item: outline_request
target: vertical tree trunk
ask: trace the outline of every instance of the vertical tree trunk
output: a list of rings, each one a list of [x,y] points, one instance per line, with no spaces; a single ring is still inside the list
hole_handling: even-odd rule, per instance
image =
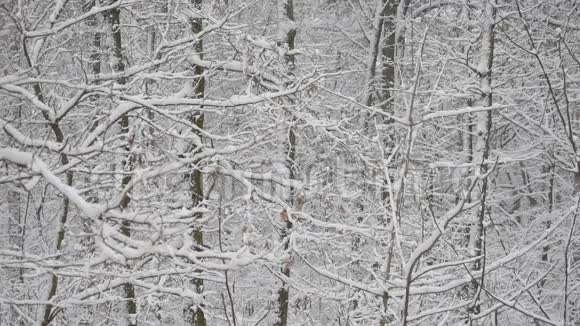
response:
[[[550,215],[553,211],[555,192],[555,170],[556,166],[553,163],[543,168],[544,172],[549,174],[548,186],[546,190],[547,194],[547,211]],[[550,244],[545,244],[542,248],[541,261],[547,264],[550,260],[549,252],[551,248]],[[545,291],[544,287],[546,282],[545,278],[538,282],[538,295],[540,295]],[[528,189],[529,195],[530,206],[535,206],[536,202],[533,198],[532,189]],[[546,230],[551,229],[551,220],[547,219],[543,224]],[[545,323],[537,319],[534,319],[534,325],[539,326]],[[523,183],[529,186],[529,183],[525,177]]]
[[[407,1],[400,2],[400,0],[390,0],[384,9],[384,32],[385,34],[383,46],[381,51],[382,53],[382,99],[385,103],[382,108],[385,112],[393,113],[393,107],[394,101],[392,89],[398,84],[398,80],[396,70],[397,61],[400,54],[400,44],[404,38],[400,34],[404,29],[397,25],[404,23],[402,21],[405,13],[405,9],[407,5]]]
[[[113,43],[112,54],[113,61],[112,66],[114,72],[121,73],[125,72],[125,67],[123,59],[122,40],[120,21],[120,8],[114,8],[109,11],[108,15]],[[123,177],[121,183],[122,188],[129,184],[132,177],[128,172],[133,171],[134,161],[129,153],[131,149],[129,135],[129,129],[130,121],[129,116],[126,114],[120,118],[121,133],[125,134],[127,143],[124,147],[127,156],[123,158],[121,163],[123,172],[126,172]],[[125,294],[127,310],[128,326],[137,326],[137,309],[135,289],[132,283],[125,283],[123,287]],[[123,235],[130,237],[131,235],[130,223],[127,221],[123,221],[120,230]],[[126,210],[130,202],[130,197],[128,193],[121,199],[120,210]],[[115,81],[121,85],[126,84],[126,77],[120,77]]]
[[[495,1],[489,0],[483,0],[484,12],[482,23],[482,31],[480,53],[480,60],[477,68],[479,77],[480,88],[482,95],[475,102],[476,106],[483,106],[488,107],[492,105],[492,98],[491,79],[494,51]],[[490,146],[489,141],[492,121],[491,116],[491,111],[485,111],[476,113],[475,134],[476,138],[474,152],[474,161],[478,166],[478,175],[484,175],[488,170],[488,164],[485,163],[489,156],[489,150]],[[470,230],[470,245],[472,257],[483,255],[484,235],[483,225],[487,207],[486,202],[488,183],[487,177],[481,180],[481,186],[476,198],[480,199],[480,205]],[[477,275],[482,272],[484,259],[480,258],[475,261],[472,266],[473,274],[476,277],[472,285],[473,303],[470,308],[472,314],[478,314],[481,310],[478,302],[481,289],[484,285],[484,275],[477,281]]]
[[[293,0],[281,0],[280,13],[281,26],[290,27],[285,30],[285,43],[289,51],[295,49],[295,38],[296,34],[294,12],[294,5]],[[274,325],[279,326],[286,326],[288,322],[289,289],[288,286],[284,281],[278,292],[278,314],[277,319]],[[290,179],[295,179],[296,165],[296,136],[293,125],[291,125],[288,132],[287,155],[286,160]],[[289,234],[293,224],[286,217],[281,234],[282,240],[284,244],[284,251],[287,252],[289,248]],[[293,70],[295,65],[295,59],[294,55],[287,55],[285,58],[290,70]],[[282,266],[281,271],[286,277],[290,276],[290,264],[285,262]],[[290,187],[289,196],[289,200],[290,205],[294,205],[294,199],[296,191],[295,187]],[[293,124],[296,119],[292,119]]]
[[[94,33],[92,45],[94,47],[90,56],[91,67],[92,73],[96,76],[100,75],[101,69],[101,57],[100,53],[101,43],[101,32],[97,29],[99,29],[99,25],[96,16],[92,16],[87,19],[87,25],[92,28]],[[84,5],[84,11],[89,11],[96,5],[96,0],[87,0]]]
[[[65,225],[68,219],[70,201],[67,196],[63,196],[62,208],[63,210],[60,216],[55,246],[57,252],[61,250],[64,239],[65,231]],[[64,135],[58,122],[51,121],[47,113],[43,113],[44,118],[48,121],[49,126],[54,135],[55,139],[58,143],[64,143]],[[49,324],[55,316],[56,314],[53,310],[53,305],[49,303],[41,309],[42,321],[39,323],[44,326]],[[54,274],[52,274],[50,279],[48,292],[46,301],[51,301],[56,294],[58,287],[58,277]],[[34,94],[40,102],[45,103],[45,98],[39,83],[33,85]],[[54,19],[51,20],[50,27],[53,26],[64,8],[65,3],[60,4],[62,5],[56,7],[54,13]],[[28,65],[31,69],[33,67],[32,60],[26,46],[26,43],[23,43],[24,54]],[[68,171],[65,173],[66,177],[66,184],[70,186],[73,182],[73,171]],[[70,162],[66,154],[60,154],[59,158],[62,166],[66,165]]]
[[[8,211],[7,226],[1,225],[2,227],[6,227],[7,235],[8,242],[6,248],[12,248],[20,250],[24,250],[24,240],[22,236],[25,225],[23,225],[21,209],[21,194],[15,189],[13,190],[9,190],[6,197],[7,199],[6,205],[8,206]],[[21,283],[22,281],[23,269],[19,268],[18,273]],[[12,278],[11,274],[8,278]],[[5,245],[2,242],[0,245]]]
[[[92,43],[93,48],[91,49],[90,60],[90,65],[91,71],[96,80],[101,72],[101,45],[102,33],[96,16],[87,17],[87,25],[91,28],[94,33]],[[90,11],[96,4],[96,0],[87,0],[83,6],[83,10],[86,12]],[[87,201],[95,204],[98,200],[98,196],[97,191],[91,191],[88,196]],[[93,131],[98,125],[98,120],[95,120],[90,127],[90,131]],[[85,232],[90,233],[90,225],[85,221]],[[86,180],[87,184],[90,184],[90,179],[87,175]]]
[[[385,20],[385,16],[387,13],[387,8],[391,6],[390,0],[378,0],[376,6],[375,20],[373,24],[374,30],[375,32],[371,41],[366,81],[367,82],[365,94],[363,102],[366,106],[370,106],[373,102],[373,95],[376,91],[375,87],[376,83],[375,79],[376,75],[376,67],[378,59],[382,36],[385,29],[383,28]],[[368,121],[364,123],[368,125]]]
[[[398,25],[402,20],[404,13],[399,6],[406,6],[405,0],[401,5],[399,0],[383,0],[382,16],[383,22],[381,28],[384,32],[383,45],[381,49],[382,57],[382,100],[384,104],[380,108],[390,114],[394,113],[394,93],[392,90],[397,84],[397,76],[395,67],[399,56],[398,44],[403,36],[398,34],[402,30]],[[385,212],[384,225],[388,226],[391,239],[388,246],[388,250],[385,265],[385,276],[386,280],[390,279],[394,242],[394,225],[389,216],[390,196],[388,189],[389,180],[384,179],[383,182],[383,190],[381,194],[381,199],[385,208]],[[380,326],[385,326],[389,322],[386,316],[389,300],[389,296],[386,291],[382,297],[383,315],[379,323]],[[386,150],[390,145],[388,142],[393,140],[394,134],[388,134],[383,136],[383,144]],[[392,121],[385,121],[385,123],[392,123]],[[390,176],[384,176],[384,178],[390,178]],[[392,131],[392,128],[387,129]],[[389,153],[384,154],[389,156]]]
[[[199,168],[194,168],[190,176],[190,188],[191,192],[192,206],[196,207],[202,204],[204,198],[203,187],[203,174]],[[200,66],[196,65],[192,67],[196,77],[193,82],[194,98],[203,98],[205,95],[205,87],[204,68]],[[196,306],[193,313],[192,325],[197,326],[207,326],[206,318],[202,306]],[[203,135],[198,131],[204,128],[204,113],[200,110],[198,114],[193,115],[190,121],[200,129],[194,130],[198,135],[201,141]],[[198,250],[202,250],[204,243],[203,231],[200,226],[195,228],[192,235]],[[191,30],[194,35],[202,31],[203,27],[202,17],[191,18]],[[194,51],[203,60],[203,43],[202,39],[197,39],[194,45]],[[204,285],[203,280],[197,278],[193,280],[197,293],[202,293]],[[196,10],[201,11],[202,4],[202,0],[192,0],[192,4]],[[195,152],[200,149],[194,147],[191,151]],[[196,213],[196,217],[200,217],[201,213]]]

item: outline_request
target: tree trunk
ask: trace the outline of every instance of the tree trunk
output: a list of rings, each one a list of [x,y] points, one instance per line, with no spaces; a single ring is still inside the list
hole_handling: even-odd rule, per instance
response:
[[[120,24],[120,8],[114,8],[109,11],[108,15],[113,43],[112,53],[113,61],[113,71],[117,73],[122,73],[126,70],[123,59],[122,42],[122,38]],[[137,309],[135,289],[133,283],[125,283],[123,287],[125,294],[128,318],[128,326],[137,326]],[[122,170],[127,173],[123,177],[121,183],[122,188],[128,185],[132,177],[129,172],[133,170],[134,165],[134,161],[129,153],[131,149],[130,143],[131,139],[128,139],[124,149],[127,155],[121,162]],[[129,129],[130,121],[129,116],[126,114],[120,118],[121,133],[125,134],[127,138],[129,138]],[[128,237],[131,236],[130,222],[124,220],[120,229],[122,234]],[[128,193],[121,199],[120,210],[126,210],[130,202],[130,197]],[[120,77],[115,81],[121,85],[126,84],[126,77]]]
[[[392,5],[389,0],[378,0],[375,16],[374,29],[375,32],[371,41],[366,81],[367,82],[365,94],[363,102],[366,106],[371,106],[373,99],[373,95],[376,91],[375,86],[376,68],[382,36],[385,29],[383,27],[388,10]],[[368,121],[364,123],[368,125]]]
[[[385,35],[381,51],[382,53],[382,101],[381,110],[390,114],[394,114],[394,93],[392,90],[398,83],[398,81],[395,67],[397,63],[399,54],[398,44],[403,36],[398,34],[401,28],[397,25],[401,23],[404,13],[400,5],[406,6],[405,0],[401,5],[399,0],[383,0],[382,17],[383,21],[381,28],[377,33],[383,30]],[[383,182],[383,190],[381,195],[381,199],[385,208],[385,212],[384,225],[389,227],[390,238],[385,265],[385,279],[390,280],[391,269],[393,260],[393,250],[395,243],[395,239],[394,226],[389,215],[389,209],[391,202],[388,186],[393,180],[386,180],[392,176],[385,175]],[[383,314],[378,325],[383,326],[387,325],[389,320],[386,315],[388,309],[389,295],[386,291],[382,296]],[[383,136],[383,146],[385,147],[385,156],[389,154],[386,149],[393,146],[389,143],[394,140],[394,134],[390,133]],[[392,121],[384,121],[384,123],[392,124]],[[393,128],[388,128],[388,130],[393,130]],[[372,105],[370,101],[368,105]]]
[[[60,216],[55,246],[57,252],[61,250],[64,239],[65,231],[65,225],[68,219],[70,201],[67,196],[63,196],[62,207],[63,210]],[[48,124],[54,135],[56,142],[63,143],[65,140],[63,132],[58,122],[54,122],[50,120],[48,114],[43,112],[43,116],[48,122]],[[52,321],[56,314],[53,310],[53,305],[49,303],[41,309],[42,320],[40,324],[44,326],[49,324]],[[58,287],[58,278],[56,274],[52,274],[50,279],[49,288],[46,301],[51,301],[56,294]],[[40,102],[45,103],[45,99],[40,84],[36,83],[33,86],[34,93]],[[64,8],[64,5],[56,8],[53,13],[55,18],[50,23],[51,28],[54,25]],[[26,43],[23,43],[26,60],[29,67],[33,68],[32,59],[26,47]],[[69,161],[68,156],[64,154],[59,154],[59,160],[62,166],[68,165]],[[70,186],[73,182],[73,171],[68,171],[65,173],[66,177],[66,184]]]
[[[482,31],[479,66],[477,67],[480,80],[481,97],[475,101],[476,106],[490,107],[492,104],[491,76],[494,52],[495,1],[483,0],[484,12],[482,23]],[[488,160],[490,147],[489,141],[492,122],[491,111],[476,112],[475,134],[474,163],[477,164],[478,174],[483,176],[488,170],[488,164],[484,161]],[[484,232],[483,228],[484,220],[487,208],[486,202],[488,183],[487,176],[481,180],[481,187],[476,197],[480,200],[479,208],[474,220],[471,225],[470,236],[470,241],[471,255],[474,257],[482,255],[484,243]],[[470,308],[470,313],[477,314],[480,312],[479,296],[484,285],[484,275],[478,280],[477,275],[483,271],[484,258],[479,258],[473,264],[472,268],[475,278],[472,285],[473,302]]]
[[[285,31],[285,43],[289,51],[295,49],[295,41],[296,31],[294,23],[294,7],[293,0],[281,0],[280,12],[281,18],[281,26],[291,27]],[[279,326],[286,326],[288,322],[289,287],[284,281],[278,292],[278,314],[277,319],[274,325]],[[289,172],[289,179],[295,179],[296,165],[296,136],[293,125],[290,125],[288,132],[287,155],[286,161]],[[281,233],[282,242],[284,243],[284,248],[285,254],[289,249],[289,235],[292,225],[287,216]],[[290,70],[293,70],[295,65],[295,59],[294,55],[286,55],[285,59]],[[290,276],[290,263],[282,263],[281,271],[286,277]],[[296,190],[294,187],[290,187],[289,196],[289,203],[293,206]],[[296,120],[292,118],[292,123]]]
[[[190,187],[192,203],[192,207],[197,207],[202,204],[204,198],[203,185],[203,175],[201,170],[195,166],[190,176]],[[204,98],[205,94],[205,87],[204,68],[195,64],[192,68],[196,77],[193,81],[194,98]],[[202,304],[194,308],[192,322],[192,326],[206,326],[207,323]],[[199,129],[194,131],[201,141],[203,136],[198,130],[204,129],[204,113],[200,111],[192,116],[190,121]],[[196,245],[197,249],[201,251],[204,245],[204,240],[202,228],[198,226],[194,228],[192,236]],[[191,18],[191,30],[194,35],[201,32],[203,28],[202,18]],[[194,52],[203,60],[203,43],[202,39],[198,39],[194,45]],[[193,280],[197,293],[203,293],[204,283],[202,279],[197,278]],[[201,10],[202,0],[192,0],[192,3],[196,10]],[[198,152],[199,148],[193,147],[192,152]],[[200,218],[202,213],[196,213],[196,218]]]

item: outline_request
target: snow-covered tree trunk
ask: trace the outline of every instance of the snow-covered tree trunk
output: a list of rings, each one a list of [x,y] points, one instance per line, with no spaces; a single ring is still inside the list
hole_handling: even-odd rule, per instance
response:
[[[374,32],[371,39],[370,48],[368,55],[366,78],[367,85],[366,87],[363,101],[364,105],[369,106],[373,103],[373,95],[375,98],[378,92],[377,88],[376,72],[377,62],[379,58],[379,54],[381,49],[381,42],[384,32],[389,33],[392,31],[387,31],[384,27],[386,18],[393,18],[388,15],[392,13],[392,9],[394,6],[395,13],[397,4],[389,0],[377,0],[376,3],[375,15],[373,25]],[[369,125],[369,122],[365,120],[365,124]]]
[[[470,307],[470,313],[477,314],[481,311],[479,300],[484,283],[484,272],[485,257],[480,257],[484,255],[485,238],[484,221],[488,209],[486,200],[488,196],[488,177],[484,175],[489,171],[488,161],[490,149],[490,135],[492,124],[492,111],[477,112],[475,119],[475,141],[473,157],[473,161],[476,166],[476,177],[482,177],[481,183],[473,194],[473,199],[479,202],[478,210],[471,223],[469,240],[470,239],[469,247],[471,251],[471,256],[481,258],[476,259],[472,266],[473,279],[472,286],[473,303]],[[496,2],[491,0],[482,0],[483,10],[479,59],[479,63],[476,69],[479,80],[479,97],[473,102],[475,106],[492,107],[492,70],[494,55],[495,24]]]
[[[112,71],[121,75],[114,81],[119,85],[125,85],[128,81],[123,75],[126,69],[123,51],[123,47],[121,23],[121,10],[118,8],[113,8],[107,13],[112,42],[112,46],[110,54],[112,63]],[[123,190],[131,181],[135,163],[132,153],[132,143],[135,135],[131,135],[130,128],[131,121],[128,114],[123,114],[119,119],[120,133],[125,136],[123,150],[125,151],[125,155],[121,161],[121,165],[120,169],[122,172],[121,183],[120,185]],[[134,285],[129,282],[123,283],[123,288],[126,301],[127,317],[126,315],[128,326],[137,326],[137,306],[136,291]],[[119,208],[123,211],[127,211],[131,200],[130,193],[126,191],[122,196]],[[121,233],[128,238],[131,238],[131,224],[128,220],[123,220],[120,229]]]
[[[285,51],[292,51],[295,47],[296,27],[294,15],[294,0],[280,0],[279,11],[280,18],[278,36],[280,39],[280,46],[286,48]],[[284,326],[288,325],[289,302],[289,285],[283,281],[281,286],[278,291],[277,318],[274,324],[276,326]],[[287,152],[286,163],[289,173],[288,178],[293,181],[296,177],[296,135],[293,124],[297,121],[293,118],[288,130],[287,143]],[[282,219],[283,226],[281,232],[281,238],[284,250],[284,255],[289,255],[290,241],[289,236],[293,225],[286,211],[283,211],[280,215]],[[286,63],[290,71],[295,70],[295,55],[286,52],[285,57]],[[282,263],[281,272],[286,278],[290,277],[290,261]],[[289,190],[289,196],[288,201],[291,207],[295,200],[296,190],[292,185]]]
[[[55,249],[57,253],[61,250],[65,236],[66,226],[69,216],[70,201],[67,196],[63,196],[62,203],[62,210],[57,227],[57,231],[55,243]],[[45,44],[45,40],[37,40],[33,42],[32,49],[28,52],[26,41],[23,45],[26,61],[29,67],[33,67],[33,63],[37,61],[39,53],[42,48]],[[51,130],[57,143],[63,144],[65,140],[64,133],[58,121],[51,119],[48,113],[43,113],[43,117],[47,120],[47,123]],[[49,324],[54,318],[56,314],[51,303],[47,303],[41,310],[41,321],[37,322],[44,326]],[[48,292],[46,296],[46,301],[50,302],[57,293],[59,281],[57,275],[52,273],[48,287]],[[48,24],[49,27],[53,27],[63,12],[65,3],[59,2],[53,9]],[[39,83],[35,83],[33,86],[35,97],[42,103],[46,103],[45,95]],[[61,165],[65,166],[70,162],[67,154],[61,153],[59,159]],[[66,173],[66,183],[69,187],[73,182],[73,172],[69,170]]]
[[[192,205],[193,208],[198,208],[203,204],[204,196],[204,177],[197,161],[195,166],[193,167],[190,176],[190,186]],[[205,97],[205,80],[204,73],[205,69],[200,65],[193,65],[192,69],[195,76],[193,80],[193,98],[202,99]],[[203,28],[203,21],[201,17],[202,4],[202,0],[190,0],[195,11],[190,21],[192,34],[198,37],[197,34],[201,32]],[[202,109],[190,117],[190,122],[197,127],[193,131],[199,138],[201,142],[203,139],[202,131],[204,127],[205,116]],[[206,326],[207,323],[205,314],[202,306],[193,307],[192,326]],[[203,250],[204,242],[204,234],[201,226],[195,226],[192,231],[192,235],[196,246],[199,251]],[[202,39],[199,38],[194,41],[193,51],[203,61],[204,48]],[[196,277],[193,281],[197,293],[202,294],[204,290],[204,284],[203,280]],[[191,150],[194,154],[202,149],[193,145]],[[201,219],[201,213],[196,213],[196,219]]]
[[[380,93],[382,103],[380,109],[384,112],[391,115],[395,113],[395,93],[394,89],[399,86],[397,70],[401,48],[400,50],[400,46],[403,36],[399,34],[403,29],[400,25],[404,24],[403,20],[405,12],[403,8],[407,5],[407,1],[403,0],[402,3],[398,0],[389,0],[384,1],[382,17],[385,20],[381,28],[384,32],[384,38],[381,50],[382,58],[382,89]],[[384,265],[385,280],[390,280],[395,246],[395,234],[393,216],[393,208],[391,204],[391,192],[392,176],[388,173],[389,169],[385,166],[382,184],[381,199],[384,206],[384,215],[382,222],[389,230],[389,242],[387,246],[387,254]],[[383,164],[387,164],[387,158],[392,154],[392,150],[395,146],[394,141],[395,137],[392,119],[378,119],[384,123],[391,126],[384,128],[385,132],[380,136],[383,149]],[[387,316],[388,312],[389,299],[389,295],[386,290],[382,297],[383,315],[379,324],[383,326],[387,325],[390,320]]]

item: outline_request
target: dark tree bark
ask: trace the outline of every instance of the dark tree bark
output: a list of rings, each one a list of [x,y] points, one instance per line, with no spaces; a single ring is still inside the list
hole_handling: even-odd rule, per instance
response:
[[[203,179],[203,175],[199,167],[194,167],[190,177],[190,189],[191,193],[192,207],[196,207],[201,206],[204,198]],[[196,78],[193,80],[194,98],[205,98],[205,87],[204,68],[195,64],[192,68]],[[197,326],[206,326],[207,323],[202,304],[194,308],[192,321],[192,325]],[[198,131],[204,128],[204,115],[201,110],[199,113],[195,114],[191,117],[191,122],[199,128],[194,131],[202,141],[202,134]],[[195,227],[192,235],[198,250],[202,250],[204,243],[204,236],[201,227]],[[202,18],[191,18],[191,32],[195,35],[201,32],[203,28],[203,23]],[[203,39],[197,39],[194,44],[194,50],[199,57],[203,60]],[[202,279],[196,278],[193,280],[197,293],[203,293],[204,283]],[[192,4],[196,10],[201,10],[202,0],[192,0]],[[192,152],[200,151],[199,148],[193,147]],[[197,213],[195,218],[200,218],[202,213]]]
[[[394,93],[392,90],[397,84],[396,70],[395,67],[398,60],[399,51],[398,46],[403,37],[399,34],[401,30],[398,19],[403,12],[399,13],[399,5],[407,6],[405,0],[401,5],[399,0],[383,0],[383,6],[381,16],[382,21],[377,30],[377,34],[383,32],[384,36],[383,45],[381,49],[382,59],[382,89],[380,93],[382,96],[382,101],[381,110],[390,114],[394,114]],[[384,225],[389,227],[391,240],[388,246],[387,258],[385,264],[385,276],[388,281],[390,278],[394,244],[394,226],[389,216],[385,216],[383,221]],[[383,311],[384,315],[378,325],[383,326],[387,325],[388,321],[386,314],[389,301],[389,295],[386,291],[382,298]],[[386,207],[390,207],[390,195],[388,189],[389,180],[384,180],[381,196],[382,201]],[[384,136],[385,148],[392,147],[387,142],[391,141],[395,136],[391,134]],[[377,60],[378,52],[378,43],[376,48],[377,54],[373,48],[373,64]],[[369,101],[367,106],[371,105],[373,101]],[[392,123],[392,121],[384,121],[387,123]],[[391,178],[391,176],[385,176],[385,178]]]
[[[295,43],[296,31],[294,23],[294,5],[293,0],[281,0],[281,23],[291,27],[287,29],[284,41],[289,51],[295,49]],[[274,325],[279,326],[286,326],[288,323],[288,313],[289,289],[287,283],[284,281],[278,292],[278,314],[277,319]],[[292,124],[288,131],[287,154],[286,160],[290,179],[296,179],[296,135]],[[281,232],[281,237],[284,244],[284,251],[288,253],[289,247],[289,240],[288,236],[291,231],[292,225],[288,217],[287,212],[283,211],[281,215],[284,225]],[[290,70],[293,70],[295,65],[295,56],[290,54],[285,58]],[[282,263],[281,271],[286,277],[290,277],[290,267],[289,263]],[[293,205],[296,192],[295,187],[290,187],[289,198],[290,205]],[[295,119],[292,119],[294,124]]]
[[[481,106],[490,107],[492,104],[491,84],[492,80],[492,70],[494,54],[494,43],[495,37],[494,33],[495,21],[495,1],[483,0],[484,9],[482,20],[482,33],[479,58],[478,73],[481,94],[479,98],[475,100],[476,106]],[[485,111],[476,113],[475,134],[474,163],[478,165],[478,175],[485,175],[490,167],[486,163],[489,156],[490,148],[489,138],[492,125],[492,120],[491,111]],[[488,181],[486,176],[481,181],[480,191],[476,194],[476,198],[481,202],[475,218],[471,225],[470,240],[470,247],[472,251],[472,256],[476,257],[484,255],[484,221],[487,210],[486,201],[487,197]],[[473,302],[470,306],[470,313],[477,314],[481,311],[479,299],[484,283],[483,269],[485,264],[484,256],[474,262],[472,267],[474,278],[472,286]],[[482,274],[480,278],[476,276]]]
[[[122,74],[125,70],[124,57],[123,58],[120,12],[120,8],[113,8],[108,13],[108,18],[111,30],[111,34],[113,42],[113,46],[111,50],[113,59],[112,67],[114,72]],[[137,326],[137,306],[135,289],[133,283],[125,283],[123,287],[125,294],[129,326]],[[134,167],[134,159],[128,154],[130,150],[129,128],[130,122],[129,116],[126,114],[121,117],[119,122],[121,129],[121,133],[125,134],[127,138],[127,142],[123,149],[127,152],[127,156],[121,162],[122,168],[124,172],[130,172]],[[131,226],[129,221],[123,221],[120,229],[122,234],[128,237],[131,237]],[[123,197],[120,204],[120,209],[125,210],[129,205],[131,198],[127,192]],[[121,183],[122,189],[131,182],[132,176],[128,173],[123,176]],[[122,76],[115,81],[121,85],[126,85],[126,78]]]
[[[56,240],[55,247],[57,252],[61,250],[65,234],[65,225],[68,219],[70,204],[69,197],[63,196],[62,210],[63,210],[60,216]],[[43,116],[48,122],[50,128],[54,135],[55,139],[58,143],[64,143],[64,134],[59,124],[59,121],[51,121],[51,120],[47,113],[43,112]],[[53,310],[53,304],[47,304],[44,309],[41,325],[48,325],[54,318],[58,312],[58,310]],[[53,273],[50,280],[47,301],[49,301],[56,295],[58,287],[58,277]],[[40,102],[45,103],[45,99],[40,84],[36,83],[33,86],[34,94]],[[24,55],[27,63],[30,68],[33,68],[32,59],[28,51],[26,41],[24,41],[23,44]],[[59,7],[55,8],[54,20],[50,22],[49,26],[52,27],[64,9],[66,1]],[[72,185],[73,181],[73,171],[66,171],[66,185]],[[60,162],[63,166],[68,164],[69,160],[67,154],[59,154]]]

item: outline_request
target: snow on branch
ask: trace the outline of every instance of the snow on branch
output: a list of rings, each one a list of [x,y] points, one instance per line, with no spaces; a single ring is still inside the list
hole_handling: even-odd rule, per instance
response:
[[[81,197],[76,189],[68,185],[55,175],[48,166],[42,160],[32,153],[24,152],[11,148],[2,148],[0,151],[0,161],[7,161],[22,166],[26,167],[32,171],[32,172],[41,174],[47,181],[49,183],[57,189],[65,196],[71,200],[86,216],[92,219],[96,219],[102,214],[103,210],[101,206],[89,203]]]

